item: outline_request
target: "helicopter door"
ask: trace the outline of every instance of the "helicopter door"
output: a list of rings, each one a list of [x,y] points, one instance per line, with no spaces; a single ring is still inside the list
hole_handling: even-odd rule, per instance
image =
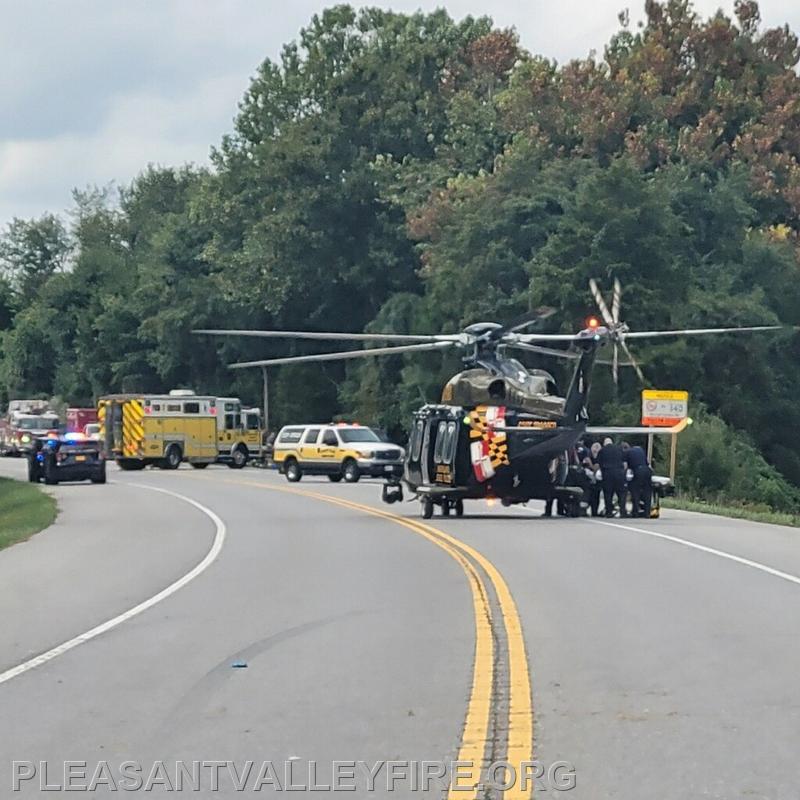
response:
[[[421,458],[423,442],[425,431],[425,422],[421,419],[415,419],[414,422],[410,439],[408,446],[406,464],[409,476],[412,483],[418,484],[422,483],[422,473]]]
[[[454,484],[454,465],[457,434],[457,424],[453,421],[440,421],[437,427],[436,440],[434,448],[435,483],[449,486]]]
[[[434,464],[433,453],[437,436],[438,419],[433,418],[426,421],[420,460],[420,464],[422,472],[422,483],[427,484],[432,483],[432,474],[434,470]]]

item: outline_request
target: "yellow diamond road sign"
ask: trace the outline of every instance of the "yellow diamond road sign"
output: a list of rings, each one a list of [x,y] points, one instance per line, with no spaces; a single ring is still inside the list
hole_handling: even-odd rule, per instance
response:
[[[688,416],[688,391],[663,390],[642,390],[642,426],[671,427]]]

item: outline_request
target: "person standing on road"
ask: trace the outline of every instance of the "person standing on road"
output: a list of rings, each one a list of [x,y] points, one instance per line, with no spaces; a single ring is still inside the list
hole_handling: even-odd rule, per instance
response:
[[[629,485],[632,501],[632,517],[642,516],[649,519],[651,510],[652,498],[652,469],[648,463],[646,454],[643,448],[639,446],[630,447],[627,443],[623,443],[626,464],[633,474]]]
[[[625,467],[624,455],[621,447],[615,444],[611,438],[606,438],[598,455],[598,463],[602,473],[602,484],[606,517],[612,517],[614,507],[613,503],[616,496],[621,518],[627,516],[626,502]]]
[[[585,475],[585,499],[592,517],[599,516],[599,508],[601,488],[597,476],[597,465],[593,462],[591,457],[587,456],[583,461],[582,467]]]
[[[602,492],[602,472],[599,466],[599,454],[602,448],[601,442],[597,441],[590,446],[590,456],[594,473],[595,486],[597,498],[596,499],[596,508],[593,513],[593,517],[601,515],[599,508],[599,503]]]

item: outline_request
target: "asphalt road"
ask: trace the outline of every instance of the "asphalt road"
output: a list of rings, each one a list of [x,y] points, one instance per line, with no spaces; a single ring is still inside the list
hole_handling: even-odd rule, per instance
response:
[[[474,503],[463,519],[437,517],[423,526],[414,503],[382,506],[376,482],[348,485],[310,479],[292,487],[271,471],[183,468],[176,472],[111,473],[109,486],[56,486],[61,513],[55,527],[0,554],[0,797],[53,796],[42,782],[49,786],[86,786],[105,763],[113,783],[98,781],[97,796],[116,796],[136,783],[120,778],[123,761],[137,765],[126,773],[154,785],[144,796],[175,796],[176,761],[199,771],[200,791],[185,790],[190,797],[285,796],[288,761],[299,795],[310,794],[309,762],[315,762],[317,785],[332,785],[334,762],[356,762],[354,779],[339,764],[339,787],[356,786],[346,797],[445,797],[437,766],[479,751],[489,761],[537,760],[543,770],[536,797],[597,798],[797,798],[800,740],[800,540],[795,530],[671,511],[657,521],[540,520],[537,508],[508,510]],[[452,797],[500,797],[483,774],[481,787]],[[125,613],[169,587],[169,595],[131,617]],[[22,463],[3,459],[0,474],[22,475]],[[81,635],[116,617],[111,629],[85,639]],[[429,792],[422,791],[422,762],[430,762]],[[526,796],[518,785],[505,793],[505,800]],[[78,762],[67,782],[64,761]],[[374,770],[374,791],[368,790],[367,768]],[[263,773],[266,762],[275,767],[275,780]],[[398,775],[388,792],[388,770]]]

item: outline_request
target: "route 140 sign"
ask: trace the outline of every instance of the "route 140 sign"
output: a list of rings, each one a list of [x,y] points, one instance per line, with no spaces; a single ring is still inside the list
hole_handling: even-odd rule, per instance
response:
[[[642,417],[641,422],[642,426],[665,427],[671,427],[688,416],[688,391],[642,390]]]

